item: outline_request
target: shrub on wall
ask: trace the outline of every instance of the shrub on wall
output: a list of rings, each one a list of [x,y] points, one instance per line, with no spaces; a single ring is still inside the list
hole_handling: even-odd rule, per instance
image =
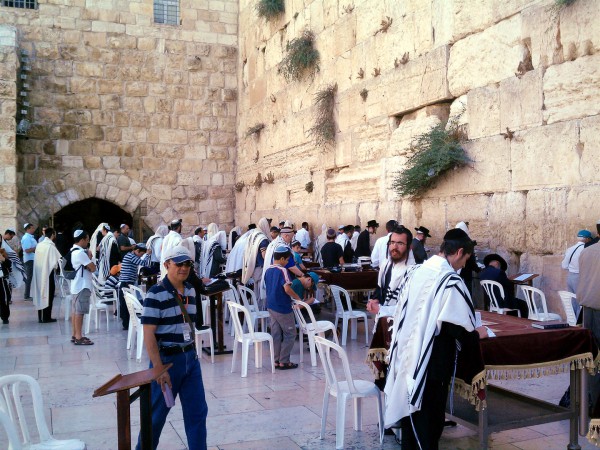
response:
[[[258,16],[264,18],[268,21],[277,17],[285,12],[285,5],[284,0],[258,0],[258,1],[255,7]]]
[[[335,97],[337,90],[337,84],[331,84],[320,90],[315,95],[315,119],[314,126],[308,130],[309,136],[314,137],[316,147],[322,147],[335,143],[336,125],[334,115],[335,101]]]
[[[393,182],[392,188],[402,197],[417,197],[435,186],[440,177],[449,171],[466,165],[473,162],[466,153],[462,145],[467,140],[458,123],[460,116],[451,119],[447,128],[442,124],[437,125],[427,132],[416,137],[411,144],[410,150],[412,154],[408,159],[405,170],[399,171]]]
[[[314,47],[314,34],[309,30],[305,30],[301,37],[291,40],[286,46],[286,54],[279,66],[279,72],[283,74],[287,81],[299,81],[307,74],[313,77],[319,69],[320,54]]]

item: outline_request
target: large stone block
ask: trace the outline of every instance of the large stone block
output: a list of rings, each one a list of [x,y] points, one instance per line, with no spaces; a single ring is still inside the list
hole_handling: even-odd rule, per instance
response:
[[[566,242],[572,241],[572,236],[567,236],[567,223],[565,220],[565,213],[568,197],[566,189],[557,189],[553,190],[545,189],[537,189],[528,191],[525,215],[526,231],[526,248],[528,252],[535,254],[551,254],[560,250]]]
[[[543,83],[544,107],[544,119],[550,123],[600,114],[600,53],[594,55],[578,58],[577,60],[549,67],[544,74]]]
[[[526,55],[526,47],[521,43],[520,38],[521,19],[520,15],[516,15],[478,33],[470,35],[458,41],[452,46],[448,63],[448,81],[449,89],[453,96],[459,96],[475,88],[498,82],[515,74]]]
[[[537,69],[526,73],[520,78],[515,77],[504,80],[500,83],[500,122],[501,130],[504,131],[508,128],[512,131],[525,128],[541,126],[543,118],[542,113],[543,104],[542,79],[543,74],[541,69]],[[482,119],[487,119],[483,115]]]
[[[600,23],[598,20],[598,5],[596,1],[592,0],[580,0],[567,7],[562,9],[559,15],[560,29],[560,40],[563,47],[564,56],[566,60],[571,60],[583,56],[597,53],[600,49]]]
[[[600,171],[600,141],[598,137],[600,134],[600,116],[594,116],[581,120],[580,125],[579,142],[576,147],[576,151],[580,154],[579,170],[582,183],[593,185],[597,182]]]
[[[580,157],[578,153],[579,146],[578,127],[575,122],[563,122],[543,127],[539,127],[516,133],[511,141],[512,190],[521,190],[568,186],[576,183],[579,179],[578,167]]]
[[[390,73],[386,74],[385,83],[381,87],[381,98],[385,100],[385,106],[388,115],[399,114],[430,104],[450,99],[451,95],[448,86],[447,74],[449,70],[447,66],[450,50],[448,46],[442,46],[420,57],[414,59]]]
[[[470,139],[474,139],[496,135],[500,132],[500,98],[498,86],[493,85],[470,90],[467,95],[468,127],[468,135]]]

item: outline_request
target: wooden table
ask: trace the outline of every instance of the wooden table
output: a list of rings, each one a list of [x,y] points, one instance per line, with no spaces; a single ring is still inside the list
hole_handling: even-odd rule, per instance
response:
[[[224,290],[212,293],[208,295],[209,299],[210,315],[210,324],[213,336],[213,341],[215,344],[215,350],[214,354],[219,355],[232,353],[232,350],[226,350],[226,346],[224,344],[224,335],[223,331],[224,325],[223,302],[223,293],[230,289],[224,289]],[[203,351],[207,351],[204,348]]]
[[[375,270],[366,270],[354,272],[332,272],[326,269],[311,270],[320,276],[322,286],[326,289],[328,297],[332,297],[328,286],[336,285],[346,289],[350,294],[362,292],[367,292],[369,293],[377,288],[378,274],[379,272]],[[355,301],[353,305],[359,306]]]
[[[140,445],[142,450],[150,450],[153,448],[152,425],[151,383],[170,368],[173,364],[169,363],[159,368],[153,368],[125,375],[119,374],[94,391],[93,397],[99,397],[114,393],[118,394],[117,396],[118,450],[131,450],[130,409],[130,404],[140,397],[140,431],[141,439]],[[130,395],[130,389],[138,387],[138,390]]]

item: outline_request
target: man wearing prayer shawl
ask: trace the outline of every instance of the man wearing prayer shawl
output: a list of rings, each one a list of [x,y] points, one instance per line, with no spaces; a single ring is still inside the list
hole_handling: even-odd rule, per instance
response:
[[[394,328],[388,357],[389,369],[385,389],[386,403],[385,428],[393,427],[400,420],[402,431],[402,449],[437,449],[444,424],[446,401],[461,341],[475,330],[475,316],[473,304],[466,286],[456,271],[464,266],[474,249],[474,244],[463,230],[453,229],[446,233],[438,255],[433,256],[413,271],[399,298],[394,317]]]
[[[266,253],[270,240],[269,225],[266,218],[260,218],[258,225],[259,227],[250,231],[244,253],[243,258],[242,276],[241,280],[244,285],[248,283],[251,278],[254,282],[254,291],[257,299],[260,299],[260,286],[262,279]]]
[[[202,256],[200,261],[199,276],[201,278],[212,278],[220,272],[220,265],[226,261],[226,259],[223,254],[223,250],[226,248],[227,242],[227,237],[225,231],[219,231],[202,246]]]
[[[168,234],[164,237],[161,250],[162,254],[166,254],[169,249],[179,246],[182,240],[181,232],[182,226],[182,219],[176,219],[171,222],[169,228],[170,230]],[[163,279],[167,272],[164,264],[165,262],[164,258],[161,255],[160,272],[160,278]]]
[[[160,264],[162,252],[162,247],[165,236],[168,234],[168,227],[165,225],[161,225],[157,227],[154,235],[149,238],[146,243],[146,247],[151,250],[151,268],[142,268],[141,271],[144,275],[151,275],[156,274],[160,272]]]
[[[52,227],[48,227],[45,232],[46,239],[42,240],[36,247],[36,256],[34,262],[33,273],[31,287],[31,294],[33,299],[33,303],[38,313],[38,319],[40,323],[56,322],[56,319],[51,318],[52,308],[55,290],[54,269],[58,267],[61,256],[54,242],[57,235]]]
[[[17,254],[11,247],[7,241],[11,240],[16,235],[16,231],[14,229],[8,228],[3,235],[2,243],[0,248],[4,249],[7,254],[8,258],[11,262],[11,271],[8,279],[9,281],[9,288],[12,292],[12,288],[19,288],[23,285],[26,278],[25,268]]]
[[[110,274],[110,268],[120,263],[120,255],[118,243],[108,224],[103,224],[101,231],[103,237],[99,245],[99,265],[98,278],[99,282],[103,284]],[[90,248],[95,248],[91,246]]]

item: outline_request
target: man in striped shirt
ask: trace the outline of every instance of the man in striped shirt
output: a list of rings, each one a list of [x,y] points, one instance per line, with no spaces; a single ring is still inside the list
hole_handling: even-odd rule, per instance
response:
[[[140,266],[145,267],[151,267],[151,257],[150,259],[151,249],[146,248],[145,244],[140,243],[133,246],[133,250],[125,254],[121,266],[121,270],[119,278],[120,282],[119,298],[120,306],[120,312],[124,331],[127,330],[129,325],[129,313],[124,299],[124,295],[122,289],[136,283],[138,275],[138,269]]]
[[[173,398],[180,397],[189,450],[206,450],[206,420],[208,409],[205,396],[201,370],[194,342],[194,333],[196,318],[196,291],[186,280],[193,265],[193,258],[184,246],[176,246],[166,251],[164,257],[167,274],[161,281],[150,289],[144,301],[144,307],[141,319],[144,329],[144,341],[150,360],[150,367],[160,367],[169,363],[173,364],[171,368],[151,384],[153,449],[157,448],[160,435],[170,408],[166,404],[163,393],[168,386],[172,391]],[[137,450],[141,447],[138,440]]]

